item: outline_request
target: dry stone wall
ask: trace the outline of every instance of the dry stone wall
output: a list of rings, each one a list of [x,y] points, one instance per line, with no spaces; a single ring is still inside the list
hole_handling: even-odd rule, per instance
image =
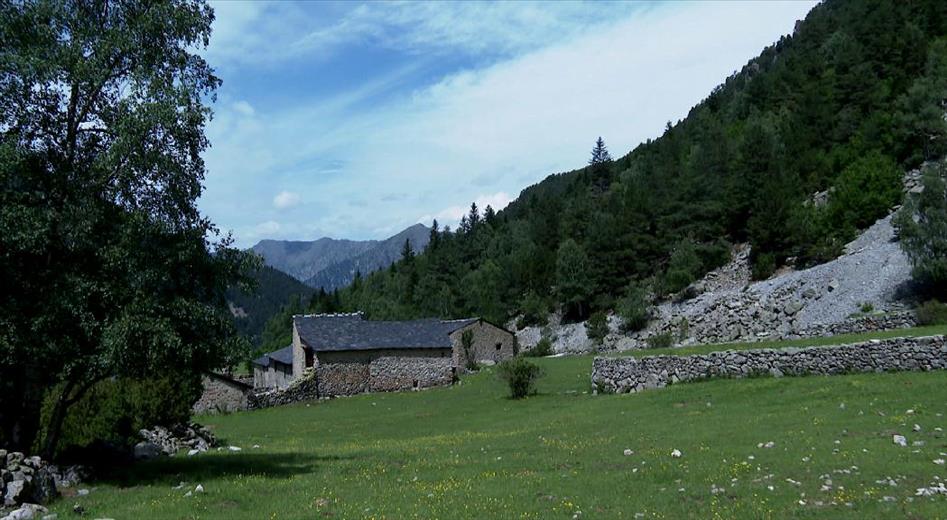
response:
[[[250,409],[259,409],[305,401],[319,399],[319,386],[315,369],[310,368],[304,371],[301,377],[295,380],[285,389],[266,390],[248,394],[248,404]]]
[[[836,346],[774,349],[734,350],[687,356],[654,356],[637,359],[630,357],[598,357],[593,361],[592,386],[595,391],[609,393],[628,393],[660,387],[675,383],[711,378],[738,378],[759,375],[786,376],[901,371],[926,371],[947,369],[947,346],[944,335],[919,338],[896,338]]]
[[[382,357],[372,361],[369,366],[370,376],[370,391],[374,392],[387,391],[396,391],[425,388],[448,385],[453,382],[453,370],[450,358],[430,358]]]

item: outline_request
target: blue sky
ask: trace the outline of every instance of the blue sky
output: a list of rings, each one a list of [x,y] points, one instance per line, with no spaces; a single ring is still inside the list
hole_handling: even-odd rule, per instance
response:
[[[211,45],[204,53],[223,81],[207,132],[213,146],[204,154],[208,171],[200,207],[223,231],[232,231],[239,246],[247,247],[264,238],[310,240],[324,236],[359,239],[383,238],[417,222],[455,224],[472,200],[501,209],[525,187],[551,174],[583,166],[596,137],[602,135],[614,157],[623,155],[640,142],[660,135],[667,121],[680,119],[718,83],[792,28],[815,2],[527,3],[398,2],[352,3],[227,2],[213,2],[216,14]]]

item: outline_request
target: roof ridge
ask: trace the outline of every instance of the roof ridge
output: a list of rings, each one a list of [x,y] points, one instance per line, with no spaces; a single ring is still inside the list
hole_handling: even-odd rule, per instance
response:
[[[326,317],[331,318],[354,317],[364,317],[364,311],[357,311],[350,313],[321,313],[299,314],[294,314],[292,318],[322,318]]]

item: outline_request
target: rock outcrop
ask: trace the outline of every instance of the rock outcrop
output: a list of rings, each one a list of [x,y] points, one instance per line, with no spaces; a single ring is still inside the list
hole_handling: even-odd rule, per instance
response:
[[[142,429],[139,433],[143,440],[134,446],[134,458],[140,460],[144,460],[163,455],[173,455],[183,449],[194,450],[201,453],[217,445],[217,441],[210,429],[195,423],[182,423],[169,428],[161,426],[156,426],[150,429]]]
[[[49,463],[37,456],[27,456],[20,452],[9,452],[0,448],[0,507],[13,507],[32,503],[45,504],[59,495],[61,489],[75,486],[88,474],[82,466],[60,467]]]

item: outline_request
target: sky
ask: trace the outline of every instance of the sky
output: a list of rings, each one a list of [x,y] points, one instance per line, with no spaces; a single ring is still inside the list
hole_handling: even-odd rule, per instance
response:
[[[596,2],[592,3],[338,2],[222,2],[212,2],[216,14],[210,46],[201,52],[223,81],[206,131],[212,147],[203,154],[208,170],[199,208],[225,232],[232,232],[239,247],[248,247],[263,239],[313,240],[317,238],[382,239],[416,223],[454,226],[472,202],[500,210],[525,188],[552,174],[585,166],[595,139],[602,135],[613,157],[620,157],[648,138],[659,137],[668,121],[678,121],[724,79],[792,29],[816,2]]]

